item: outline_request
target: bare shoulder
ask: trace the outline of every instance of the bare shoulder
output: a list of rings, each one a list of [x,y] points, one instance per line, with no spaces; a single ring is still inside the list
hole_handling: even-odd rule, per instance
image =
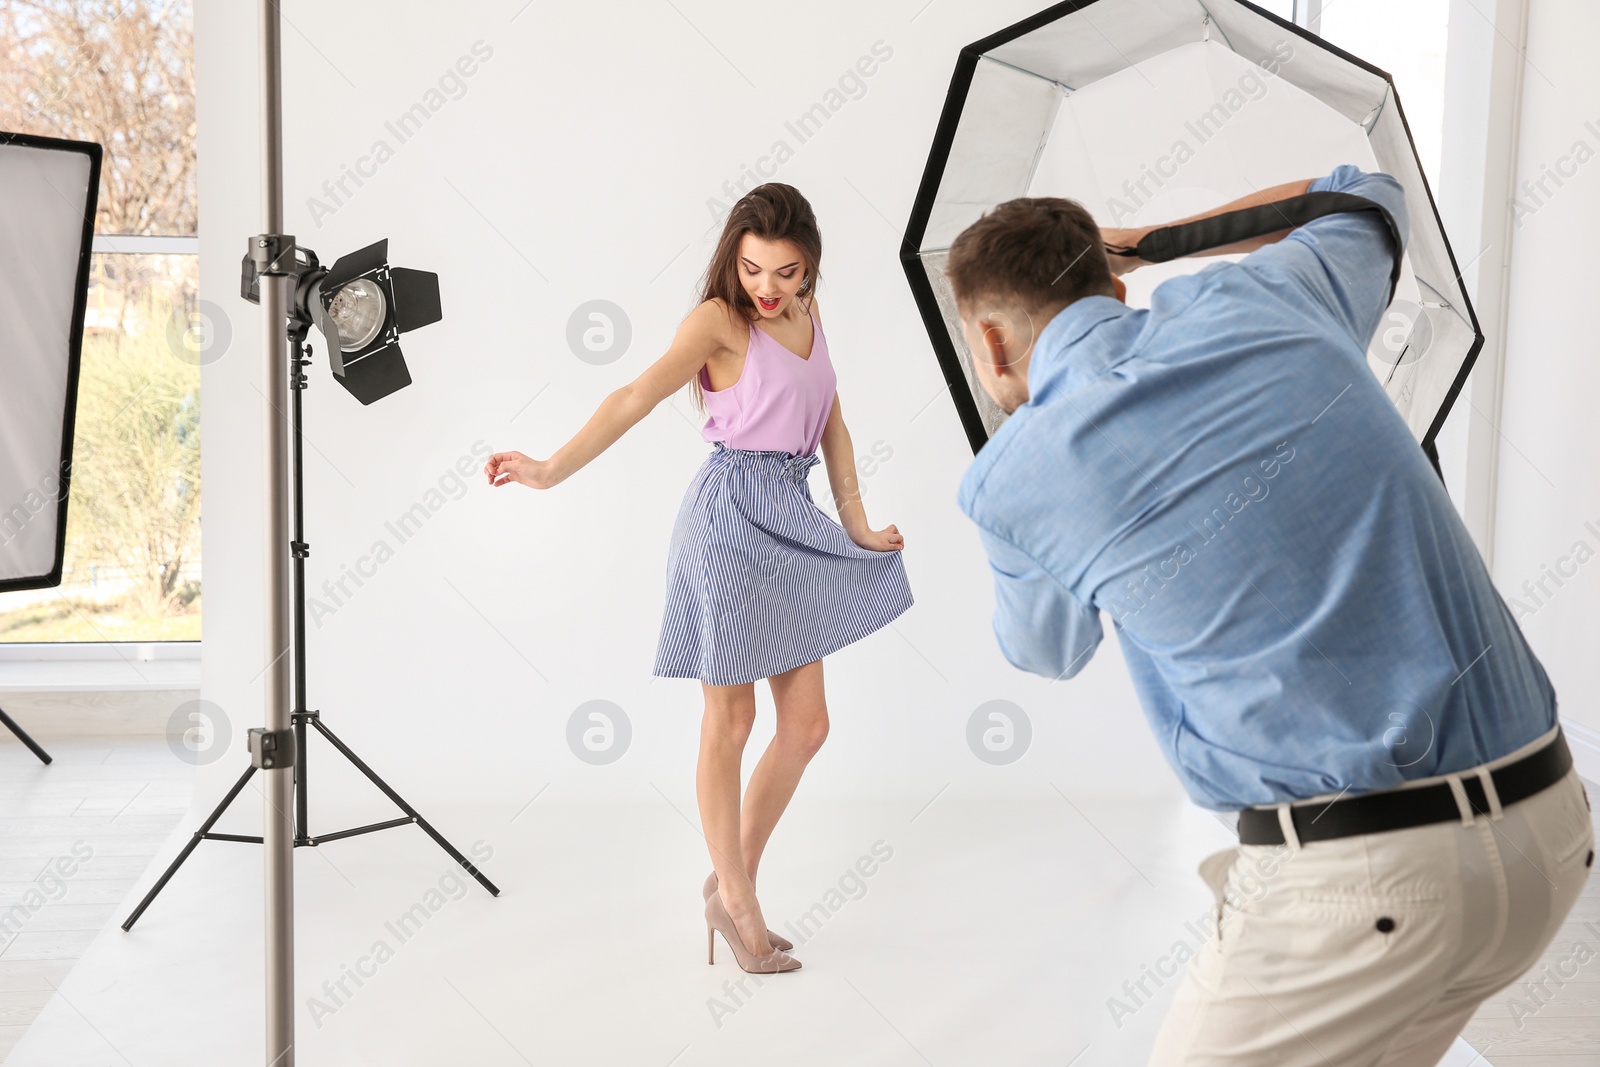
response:
[[[749,320],[720,297],[712,296],[695,307],[686,321],[695,321],[698,328],[714,339],[718,348],[735,352],[742,351],[744,337],[748,332]]]
[[[809,299],[809,306],[810,310],[815,317],[818,323],[821,324],[820,305],[814,293]]]

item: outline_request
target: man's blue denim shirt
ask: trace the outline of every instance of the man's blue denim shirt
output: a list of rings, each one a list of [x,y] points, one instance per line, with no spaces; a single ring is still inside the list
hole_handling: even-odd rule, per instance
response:
[[[1203,807],[1226,810],[1345,792],[1355,794],[1476,766],[1536,739],[1556,724],[1556,693],[1503,600],[1433,468],[1367,363],[1366,347],[1388,303],[1394,244],[1382,219],[1371,211],[1324,216],[1236,262],[1221,262],[1158,286],[1147,312],[1102,295],[1079,299],[1050,320],[1038,337],[1028,372],[1030,396],[983,447],[960,484],[958,505],[978,525],[995,580],[994,633],[1008,662],[1044,677],[1072,677],[1088,662],[1102,637],[1101,612],[1109,614],[1148,721],[1192,798]],[[1393,177],[1344,166],[1311,185],[1378,201],[1407,234],[1404,194]]]

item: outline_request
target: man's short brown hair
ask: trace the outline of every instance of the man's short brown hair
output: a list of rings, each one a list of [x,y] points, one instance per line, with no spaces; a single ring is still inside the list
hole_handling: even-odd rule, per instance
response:
[[[1069,303],[1089,295],[1114,295],[1114,285],[1098,225],[1088,211],[1075,201],[1063,197],[1016,198],[997,205],[961,233],[950,248],[945,272],[960,307],[971,309],[995,305],[1032,312]]]

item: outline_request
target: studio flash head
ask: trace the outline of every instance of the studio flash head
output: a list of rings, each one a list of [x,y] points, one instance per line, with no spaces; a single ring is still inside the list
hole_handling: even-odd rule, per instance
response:
[[[442,319],[438,274],[388,265],[386,238],[343,257],[328,268],[321,267],[314,251],[296,246],[251,248],[242,261],[241,296],[254,303],[259,302],[259,278],[265,274],[287,274],[296,278],[289,315],[291,336],[301,341],[312,325],[326,338],[330,365],[339,384],[366,406],[412,383],[399,343],[400,335]]]

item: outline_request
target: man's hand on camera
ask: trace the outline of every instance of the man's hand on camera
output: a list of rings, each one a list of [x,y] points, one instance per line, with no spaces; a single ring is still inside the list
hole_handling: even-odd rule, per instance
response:
[[[1132,252],[1148,231],[1148,228],[1101,228],[1101,234],[1111,271],[1115,275],[1122,275],[1148,264]]]

